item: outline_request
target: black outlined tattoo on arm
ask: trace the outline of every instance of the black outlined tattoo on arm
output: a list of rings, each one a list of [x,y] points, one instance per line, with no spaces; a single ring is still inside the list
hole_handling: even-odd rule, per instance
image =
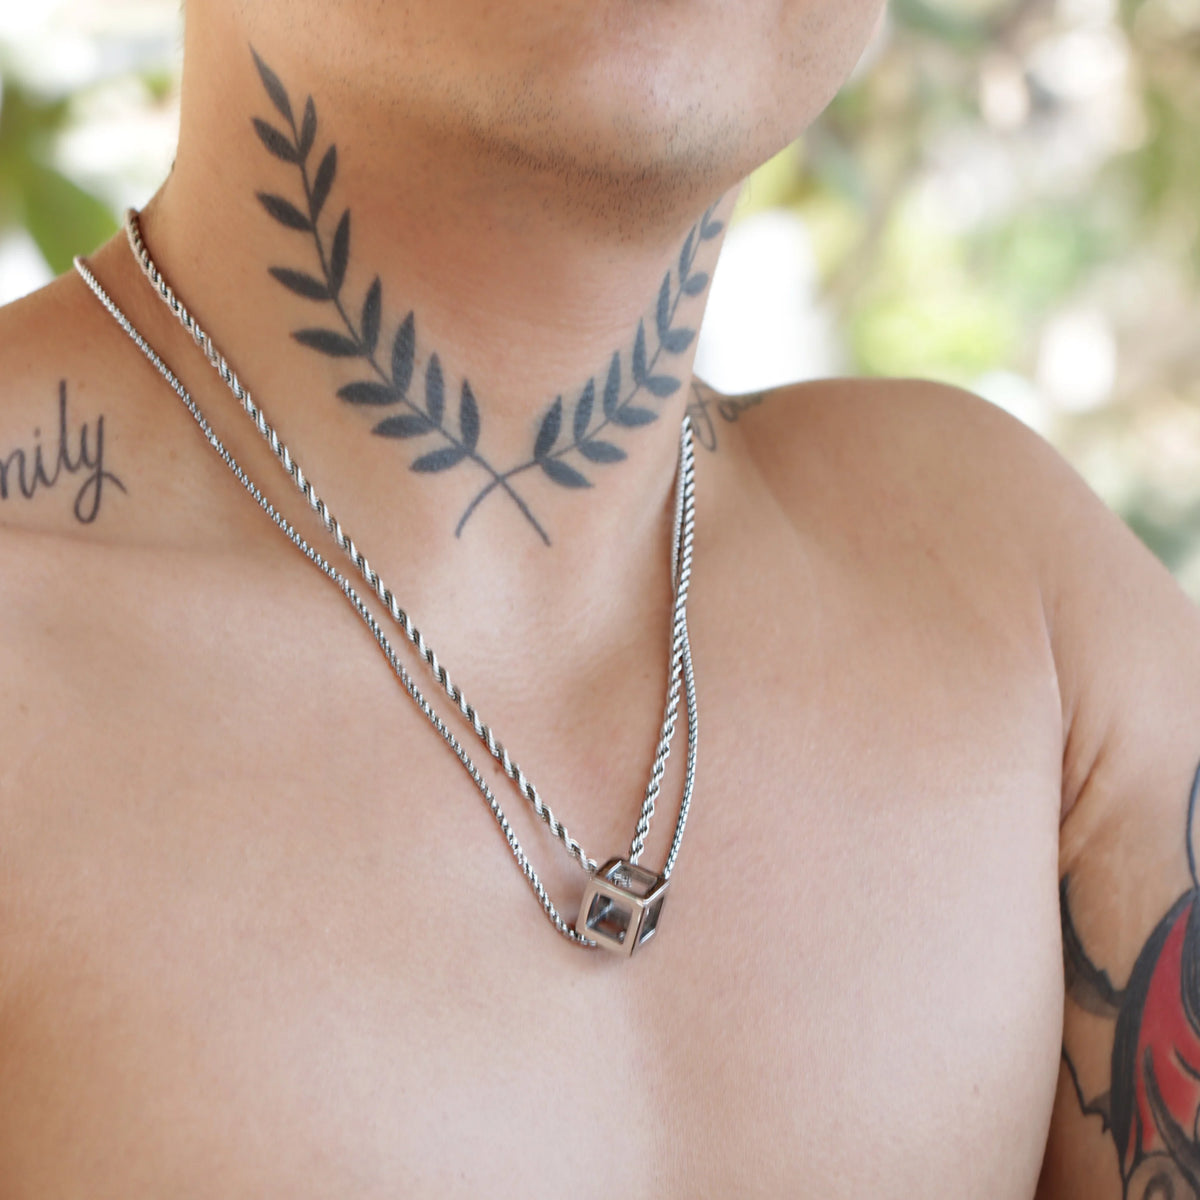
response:
[[[1061,879],[1060,892],[1065,979],[1068,1000],[1086,1011],[1115,1020],[1109,1091],[1088,1097],[1065,1045],[1062,1054],[1083,1114],[1097,1117],[1113,1139],[1119,1159],[1123,1200],[1200,1200],[1200,893],[1193,842],[1193,829],[1200,784],[1198,768],[1190,791],[1185,831],[1187,858],[1191,884],[1161,919],[1140,951],[1124,988],[1116,988],[1106,972],[1090,958],[1074,926],[1069,905],[1069,875]]]

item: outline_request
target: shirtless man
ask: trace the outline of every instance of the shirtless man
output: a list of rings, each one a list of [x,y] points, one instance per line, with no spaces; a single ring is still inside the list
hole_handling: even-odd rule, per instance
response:
[[[1044,443],[994,407],[956,389],[918,381],[821,380],[758,397],[720,398],[690,378],[705,290],[740,179],[805,128],[848,74],[876,21],[881,0],[748,3],[192,0],[187,13],[182,133],[174,172],[141,221],[148,249],[469,696],[593,858],[627,853],[657,743],[670,645],[673,501],[681,420],[695,417],[697,513],[689,617],[702,731],[691,814],[658,931],[630,958],[574,946],[547,922],[470,777],[399,686],[363,623],[239,487],[169,386],[74,273],[0,314],[0,605],[0,1194],[3,1198],[962,1197],[1106,1200],[1197,1196],[1197,980],[1188,802],[1200,747],[1200,616],[1165,572]],[[358,577],[119,238],[87,259],[97,279],[177,374],[246,472],[329,561]],[[587,877],[544,828],[377,603],[392,642],[496,793],[551,897],[572,920]],[[683,710],[642,865],[665,863],[686,768]]]

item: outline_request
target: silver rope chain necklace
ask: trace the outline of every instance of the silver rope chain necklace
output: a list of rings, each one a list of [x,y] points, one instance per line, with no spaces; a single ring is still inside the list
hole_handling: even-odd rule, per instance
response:
[[[670,576],[675,597],[667,700],[655,759],[628,856],[597,864],[559,820],[489,726],[463,694],[394,595],[358,549],[218,349],[181,302],[154,263],[142,238],[136,211],[128,211],[124,225],[130,248],[145,278],[196,343],[332,537],[422,657],[435,678],[539,818],[588,876],[574,926],[564,919],[546,891],[488,783],[453,732],[424,697],[395,652],[382,627],[347,578],[322,556],[267,499],[219,438],[179,379],[110,297],[80,257],[74,260],[75,268],[94,295],[178,396],[218,456],[289,541],[336,586],[367,626],[401,685],[456,755],[482,795],[547,918],[571,943],[587,948],[602,947],[627,956],[656,934],[667,887],[681,844],[694,787],[698,724],[696,693],[686,619],[695,523],[693,432],[687,414],[681,424]],[[659,875],[638,865],[654,813],[675,729],[681,678],[687,709],[688,745],[684,788],[671,847]]]

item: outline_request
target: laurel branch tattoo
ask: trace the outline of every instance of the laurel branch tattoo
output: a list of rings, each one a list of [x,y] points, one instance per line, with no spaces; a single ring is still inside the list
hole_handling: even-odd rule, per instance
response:
[[[579,465],[603,466],[625,460],[627,451],[610,438],[614,432],[649,425],[660,414],[641,400],[666,398],[680,389],[681,381],[663,361],[688,350],[696,330],[675,324],[681,299],[699,296],[709,285],[709,274],[694,267],[699,244],[717,238],[724,228],[712,205],[685,237],[676,268],[665,272],[657,297],[653,350],[649,346],[644,320],[640,320],[628,359],[628,381],[620,350],[613,353],[602,384],[590,377],[575,395],[568,420],[563,395],[558,395],[541,418],[528,458],[504,470],[497,469],[480,453],[481,406],[466,378],[461,379],[456,420],[447,415],[445,376],[437,353],[429,353],[421,387],[414,387],[417,340],[415,314],[410,310],[396,328],[388,355],[379,352],[384,299],[382,281],[376,274],[356,312],[352,312],[343,290],[351,253],[351,213],[343,208],[328,238],[323,215],[335,184],[338,162],[336,144],[329,143],[313,172],[310,168],[319,129],[313,96],[307,96],[299,120],[283,82],[252,48],[251,53],[267,95],[285,124],[285,130],[256,116],[252,125],[267,152],[298,171],[303,192],[302,207],[275,193],[256,194],[264,210],[284,228],[311,236],[319,274],[283,266],[270,266],[269,273],[288,290],[303,298],[332,305],[343,328],[307,327],[293,331],[295,341],[326,356],[364,361],[371,374],[338,388],[340,400],[363,408],[398,409],[378,420],[371,431],[380,437],[433,439],[440,444],[413,459],[410,470],[432,474],[471,462],[488,477],[466,507],[454,530],[457,537],[484,499],[497,490],[507,495],[547,546],[551,538],[512,484],[515,478],[534,469],[560,487],[576,489],[594,486]]]

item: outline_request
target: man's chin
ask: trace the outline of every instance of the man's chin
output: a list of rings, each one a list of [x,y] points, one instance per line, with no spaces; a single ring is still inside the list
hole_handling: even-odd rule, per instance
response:
[[[457,132],[467,140],[472,155],[487,170],[490,163],[499,177],[508,174],[539,180],[574,204],[613,217],[627,209],[637,210],[644,221],[655,211],[665,216],[673,210],[689,214],[738,182],[790,140],[788,132],[749,128],[739,113],[697,103],[654,107],[641,96],[608,91],[601,102],[578,102],[576,93],[557,104],[547,97],[522,96],[517,104],[492,106],[487,112],[460,112]],[[451,131],[442,123],[442,137]]]
[[[648,125],[633,116],[618,129],[585,132],[574,138],[562,135],[531,138],[528,131],[490,131],[482,148],[501,170],[517,170],[551,189],[565,210],[593,216],[613,225],[661,223],[674,234],[676,225],[748,174],[764,158],[746,152],[746,142],[735,129],[666,130]]]

